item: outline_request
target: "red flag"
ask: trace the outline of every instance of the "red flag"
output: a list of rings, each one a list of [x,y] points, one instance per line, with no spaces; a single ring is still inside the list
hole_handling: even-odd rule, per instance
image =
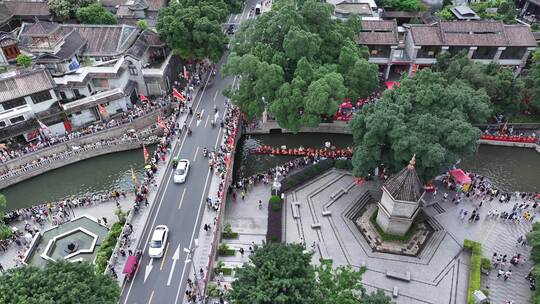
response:
[[[108,114],[107,110],[100,104],[97,105],[99,113],[103,116],[108,116]]]
[[[144,145],[143,143],[143,155],[145,163],[146,163],[149,157],[149,153],[145,146]]]
[[[165,129],[166,125],[165,127],[165,124],[159,115],[157,117],[157,123],[160,128]]]
[[[186,68],[186,66],[184,66],[183,69],[183,75],[186,80],[190,79],[189,78],[189,74]]]
[[[173,88],[173,94],[172,92],[173,97],[180,101],[184,101],[185,99],[185,97],[180,93],[175,89],[177,88]]]
[[[362,177],[357,177],[355,181],[356,185],[360,187],[364,184],[365,181],[364,180]]]
[[[71,124],[68,120],[64,120],[63,122],[64,128],[67,133],[71,133],[72,129],[72,125]]]
[[[145,95],[141,94],[140,93],[139,98],[140,100],[144,102],[145,101],[149,101],[149,100]]]

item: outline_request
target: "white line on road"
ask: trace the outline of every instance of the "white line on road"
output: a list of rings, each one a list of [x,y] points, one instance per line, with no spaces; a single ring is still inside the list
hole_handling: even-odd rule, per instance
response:
[[[183,203],[185,194],[186,192],[186,188],[184,188],[182,193],[180,202],[178,208],[179,209],[180,209]]]
[[[197,146],[194,156],[193,161],[194,163],[196,161],[199,149],[199,146]]]
[[[154,294],[154,292],[156,291],[152,290],[150,297],[148,301],[148,304],[150,304],[152,301]]]
[[[209,117],[211,116],[207,116],[207,119],[206,119],[204,127],[206,128],[208,123]]]
[[[167,242],[165,249],[165,251],[163,255],[162,260],[160,267],[160,271],[162,271],[167,254],[169,245],[171,243]]]
[[[177,261],[180,258],[179,253],[180,245],[179,243],[172,258],[173,260],[172,268],[171,268],[168,279],[167,284],[167,286],[170,286],[171,282],[172,276],[174,272]]]
[[[197,119],[196,126],[198,127],[201,122],[201,119]],[[204,109],[203,109],[200,114],[200,118],[202,118],[204,114]]]
[[[213,100],[215,103],[218,94],[219,92],[219,90],[217,90],[214,96]]]
[[[191,248],[195,234],[196,230],[197,232],[199,227],[200,214],[203,206],[204,206],[203,202],[206,192],[208,186],[208,182],[211,175],[211,171],[209,170],[208,170],[204,188],[202,192],[199,208],[196,219],[196,222],[194,226],[193,225],[193,230],[191,238],[189,244],[189,248]],[[181,288],[187,265],[186,263],[185,263],[183,268],[178,287],[176,298],[174,303],[178,303]]]
[[[150,259],[149,263],[145,268],[144,280],[143,282],[145,283],[150,273],[153,268],[153,260],[155,259],[151,258]]]

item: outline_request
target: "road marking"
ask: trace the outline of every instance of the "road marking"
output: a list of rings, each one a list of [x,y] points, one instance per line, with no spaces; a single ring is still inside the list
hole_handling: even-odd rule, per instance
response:
[[[173,263],[170,271],[167,283],[167,286],[170,286],[171,281],[173,273],[174,273],[175,268],[177,261],[180,257],[179,253],[180,248],[180,244],[179,243],[172,258],[173,259]]]
[[[206,119],[204,127],[206,128],[208,123],[209,117],[211,116],[207,116],[207,119]]]
[[[203,204],[203,201],[205,197],[207,190],[209,179],[211,175],[211,171],[208,169],[204,188],[202,192],[199,208],[196,219],[196,222],[194,226],[193,225],[193,230],[189,244],[189,248],[191,248],[196,231],[198,231],[200,227],[197,225],[199,225],[200,215],[202,208],[205,204]],[[187,263],[184,263],[184,265],[180,279],[177,292],[176,298],[174,303],[178,303],[181,288],[187,265]],[[192,261],[193,263],[196,261]]]
[[[216,140],[215,147],[214,145],[214,150],[217,150],[218,144],[219,144],[220,136],[222,130],[221,127],[218,131],[218,136]]]
[[[151,218],[151,214],[150,215],[145,223],[145,225],[142,236],[146,233],[149,228],[154,226],[161,207],[164,200],[164,195],[168,187],[171,183],[170,182],[173,172],[171,169],[169,172],[165,174],[159,187],[155,199],[162,197],[159,201],[157,209],[154,214],[151,226],[148,225],[148,222]],[[194,110],[196,113],[200,105],[206,89],[209,83],[210,77],[208,77],[204,85],[201,93],[198,100]],[[127,304],[131,290],[134,284],[135,280],[140,268],[137,268],[134,277],[131,281],[127,292],[125,296],[124,304]],[[177,152],[181,151],[185,142],[187,139],[187,134],[185,134]],[[163,181],[167,181],[163,192],[158,191],[163,186]],[[191,116],[188,126],[192,124],[195,117]],[[148,233],[145,244],[148,243],[151,235]],[[140,246],[142,238],[138,241],[138,246]],[[175,149],[178,148],[175,144]],[[155,210],[150,210],[152,213]],[[145,246],[142,248],[146,248],[146,245]],[[188,119],[184,120],[187,121]],[[192,101],[195,102],[195,100]]]
[[[167,242],[165,249],[165,251],[163,255],[162,260],[160,267],[160,271],[162,271],[164,264],[167,254],[169,245],[169,242]]]
[[[154,290],[152,290],[150,297],[148,301],[148,304],[150,304],[152,301],[154,294]]]
[[[181,196],[180,202],[178,208],[179,209],[180,209],[183,203],[184,197],[186,192],[186,188],[184,188]]]
[[[201,120],[202,119],[197,119],[196,126],[198,127],[201,122]],[[200,114],[200,117],[202,118],[204,114],[204,109],[203,109]]]
[[[194,156],[193,161],[194,163],[196,161],[199,149],[199,146],[197,146]]]
[[[214,96],[213,100],[215,103],[219,90],[217,90]]]
[[[145,268],[144,280],[143,282],[145,283],[150,273],[153,268],[153,260],[155,259],[151,258],[150,259],[149,263]]]

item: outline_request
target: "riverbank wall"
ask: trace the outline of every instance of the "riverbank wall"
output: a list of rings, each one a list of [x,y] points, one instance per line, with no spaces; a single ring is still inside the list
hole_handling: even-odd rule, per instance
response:
[[[134,128],[137,132],[150,126],[156,122],[158,115],[162,114],[165,109],[159,109],[142,117],[133,120],[132,122],[115,127],[107,129],[91,134],[72,139],[68,141],[56,144],[38,151],[26,154],[4,163],[0,164],[0,172],[14,169],[38,159],[52,155],[61,153],[72,150],[72,147],[81,146],[98,142],[104,140],[121,137],[130,130]],[[0,189],[6,186],[0,185]]]

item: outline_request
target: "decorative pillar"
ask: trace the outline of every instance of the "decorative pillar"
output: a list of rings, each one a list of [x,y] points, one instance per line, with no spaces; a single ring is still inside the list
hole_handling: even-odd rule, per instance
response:
[[[494,56],[493,60],[494,62],[498,62],[503,51],[506,50],[506,47],[498,47],[497,51]]]
[[[472,47],[470,47],[469,50],[468,55],[467,55],[469,59],[472,59],[474,52],[479,48],[474,46]]]

